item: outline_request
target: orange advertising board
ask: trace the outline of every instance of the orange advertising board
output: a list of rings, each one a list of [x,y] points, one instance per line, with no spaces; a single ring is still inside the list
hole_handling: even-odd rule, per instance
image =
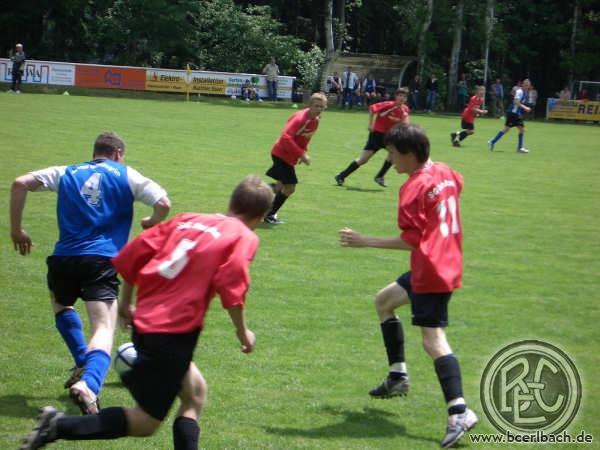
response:
[[[126,89],[131,90],[145,90],[146,78],[146,70],[141,68],[135,68],[111,66],[101,66],[77,64],[75,74],[75,85],[79,87],[98,88]]]

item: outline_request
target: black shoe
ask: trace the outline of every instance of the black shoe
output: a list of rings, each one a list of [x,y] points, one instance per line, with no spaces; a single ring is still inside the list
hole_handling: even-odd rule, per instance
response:
[[[374,398],[378,398],[383,399],[391,398],[397,396],[405,396],[409,390],[409,386],[408,377],[402,377],[397,379],[386,378],[380,385],[370,391],[369,390],[369,395]]]
[[[53,406],[46,406],[40,410],[40,414],[38,417],[38,422],[34,428],[24,440],[19,450],[34,450],[44,447],[46,443],[50,443],[56,441],[56,419],[64,416],[63,412],[58,412]]]
[[[342,186],[344,183],[344,178],[339,174],[334,177],[336,182],[338,186]]]
[[[461,147],[461,145],[459,141],[458,140],[454,140],[452,145],[455,147]]]
[[[376,183],[383,187],[387,187],[387,185],[385,183],[384,177],[375,177],[374,180]]]
[[[453,133],[450,133],[451,142],[453,145],[456,139],[457,135],[457,133],[456,132],[451,132]]]

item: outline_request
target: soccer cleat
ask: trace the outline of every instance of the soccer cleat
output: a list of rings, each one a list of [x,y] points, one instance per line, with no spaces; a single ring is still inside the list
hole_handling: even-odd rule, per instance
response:
[[[475,426],[478,422],[478,418],[474,412],[467,408],[465,412],[461,414],[457,414],[449,416],[446,434],[441,442],[441,448],[449,448],[459,440],[464,434]]]
[[[457,133],[456,132],[454,132],[450,133],[451,144],[452,143],[453,145],[456,139],[457,135]]]
[[[518,149],[517,148],[517,153],[529,153],[529,150],[523,147],[522,147]]]
[[[53,406],[47,406],[39,410],[40,414],[38,417],[38,422],[34,428],[23,441],[23,443],[19,448],[19,450],[34,450],[44,447],[46,443],[54,442],[56,439],[56,420],[64,416],[62,412],[57,411]]]
[[[488,147],[489,151],[494,151],[494,145],[495,145],[492,141],[491,139],[489,142],[488,140]]]
[[[452,144],[455,147],[461,147],[460,141],[457,139],[455,139]]]
[[[376,183],[383,187],[387,187],[387,185],[385,183],[384,177],[375,177],[374,180]]]
[[[277,214],[273,214],[275,215],[266,216],[264,219],[264,222],[268,224],[279,225],[279,224],[283,224],[286,222],[284,222],[278,218]]]
[[[69,388],[79,381],[80,381],[84,371],[84,368],[75,366],[76,367],[70,368],[71,374],[67,380],[64,384],[64,388]]]
[[[70,397],[75,404],[79,407],[83,415],[98,414],[100,409],[99,400],[95,393],[90,390],[85,381],[80,380],[70,387]]]
[[[369,391],[369,395],[373,398],[377,398],[384,399],[391,398],[397,396],[405,396],[409,389],[409,384],[408,377],[402,377],[397,379],[386,378],[380,385],[373,389]]]
[[[344,178],[339,174],[334,177],[336,182],[338,186],[342,186],[344,183]]]

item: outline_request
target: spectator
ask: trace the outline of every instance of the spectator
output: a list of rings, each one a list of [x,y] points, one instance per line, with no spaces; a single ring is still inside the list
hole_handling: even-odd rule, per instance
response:
[[[462,73],[460,79],[457,84],[457,105],[459,110],[463,110],[467,102],[468,96],[468,85],[466,77],[466,74]]]
[[[558,93],[557,94],[559,99],[565,101],[567,101],[571,100],[571,91],[569,87],[570,86],[566,86]]]
[[[262,71],[266,76],[267,87],[269,99],[272,101],[277,101],[277,78],[280,73],[278,66],[276,63],[276,59],[272,56],[271,62],[265,65]]]
[[[380,78],[376,87],[377,98],[377,102],[381,101],[385,101],[389,100],[389,94],[387,93],[387,89],[385,85],[385,80],[382,78]]]
[[[328,76],[326,83],[328,93],[336,95],[336,105],[341,104],[342,100],[342,82],[339,76],[338,72],[333,72],[333,75]]]
[[[578,100],[585,101],[589,100],[589,95],[587,89],[586,90],[585,88],[578,92],[576,99]]]
[[[352,71],[352,67],[348,66],[345,72],[343,72],[342,77],[343,101],[343,106],[350,108],[353,106],[353,97],[356,87],[358,80],[357,74]]]
[[[492,99],[492,104],[494,112],[494,117],[498,118],[504,115],[504,89],[500,78],[497,78],[490,91]]]
[[[364,97],[363,86],[365,79],[361,76],[359,75],[355,84],[353,94],[356,106],[362,106],[364,102]]]
[[[409,99],[409,105],[411,110],[416,111],[419,107],[420,83],[420,79],[418,75],[415,75],[414,79],[409,85],[410,96]]]
[[[262,102],[260,95],[257,88],[253,85],[249,79],[247,79],[244,84],[241,88],[241,92],[242,98],[247,101],[254,100]]]
[[[10,58],[13,64],[11,69],[12,75],[12,83],[11,88],[8,92],[19,94],[22,77],[25,67],[26,56],[23,50],[23,45],[19,43],[15,47],[15,54]]]
[[[431,113],[435,108],[436,101],[438,92],[438,83],[436,75],[433,73],[427,83],[427,103],[426,108],[428,113]]]
[[[367,106],[378,101],[378,97],[379,95],[377,91],[377,85],[372,73],[369,73],[363,83],[362,89],[365,102]]]
[[[530,117],[535,117],[535,110],[537,102],[538,94],[537,90],[533,84],[532,83],[528,93],[528,101],[527,106],[529,106],[531,110],[527,113],[529,118]]]

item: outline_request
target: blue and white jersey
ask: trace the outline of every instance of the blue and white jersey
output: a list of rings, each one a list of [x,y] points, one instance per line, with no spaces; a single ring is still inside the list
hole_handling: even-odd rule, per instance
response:
[[[43,185],[37,190],[50,190],[58,193],[57,211],[59,238],[52,255],[67,256],[94,255],[112,257],[125,245],[128,239],[132,222],[134,199],[151,206],[167,194],[164,189],[132,168],[120,163],[105,159],[99,159],[70,166],[56,166],[30,173]]]
[[[526,105],[528,101],[528,91],[523,90],[522,88],[518,88],[515,93],[512,107],[511,112],[518,115],[519,117],[523,117],[524,111],[520,104]]]
[[[363,84],[363,88],[365,92],[370,92],[368,93],[375,92],[376,87],[376,83],[374,79],[369,80],[368,78],[364,80]]]

